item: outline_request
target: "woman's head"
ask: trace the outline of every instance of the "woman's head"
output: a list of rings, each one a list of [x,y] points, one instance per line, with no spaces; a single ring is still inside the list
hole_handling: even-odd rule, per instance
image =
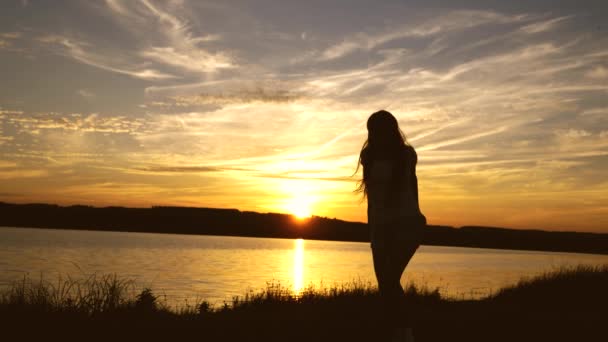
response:
[[[378,153],[385,152],[390,152],[396,149],[401,149],[406,143],[405,137],[399,128],[397,120],[391,113],[385,110],[381,110],[374,113],[368,118],[367,123],[368,136],[367,145]]]
[[[355,174],[358,172],[359,166],[363,166],[363,178],[360,182],[356,191],[361,192],[366,196],[369,177],[369,167],[374,160],[388,160],[393,164],[394,174],[394,182],[399,183],[404,177],[403,173],[405,164],[404,155],[404,147],[409,146],[403,132],[400,130],[397,119],[389,112],[385,110],[381,110],[374,113],[368,118],[367,123],[368,137],[363,146],[360,155],[359,160]]]

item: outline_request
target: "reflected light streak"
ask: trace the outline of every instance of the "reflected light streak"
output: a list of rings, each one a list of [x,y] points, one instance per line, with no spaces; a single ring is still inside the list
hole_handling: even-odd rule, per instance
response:
[[[296,239],[294,242],[294,251],[293,274],[293,291],[295,295],[299,295],[303,289],[304,277],[304,239]]]

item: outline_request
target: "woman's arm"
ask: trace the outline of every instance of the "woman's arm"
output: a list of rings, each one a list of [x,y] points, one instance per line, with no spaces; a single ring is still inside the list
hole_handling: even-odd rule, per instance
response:
[[[416,172],[417,159],[417,155],[414,149],[412,147],[412,163],[410,179],[411,184],[410,184],[418,212],[421,213],[419,202],[418,188],[418,184]]]
[[[421,212],[420,209],[418,191],[418,186],[417,177],[414,171],[411,177],[411,180],[412,184],[411,184],[416,205],[418,212]]]

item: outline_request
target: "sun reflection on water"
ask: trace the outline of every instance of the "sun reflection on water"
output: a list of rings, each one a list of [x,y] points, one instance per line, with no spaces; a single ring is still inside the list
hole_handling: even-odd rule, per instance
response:
[[[294,242],[294,249],[293,272],[293,291],[295,295],[299,295],[303,291],[304,277],[304,239],[295,239]]]

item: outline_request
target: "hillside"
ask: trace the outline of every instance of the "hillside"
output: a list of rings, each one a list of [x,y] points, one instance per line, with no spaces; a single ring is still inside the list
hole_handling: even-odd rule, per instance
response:
[[[12,204],[0,202],[0,226],[138,232],[262,237],[285,238],[298,238],[322,240],[357,241],[364,242],[369,241],[367,224],[359,222],[351,222],[315,216],[302,221],[295,219],[292,215],[272,213],[261,213],[231,209],[180,207],[127,208],[123,207],[60,206],[49,204]],[[525,230],[489,227],[466,226],[459,228],[429,225],[423,240],[424,245],[458,246],[469,247],[592,253],[599,254],[608,254],[608,234],[572,232],[553,232],[538,230]]]

